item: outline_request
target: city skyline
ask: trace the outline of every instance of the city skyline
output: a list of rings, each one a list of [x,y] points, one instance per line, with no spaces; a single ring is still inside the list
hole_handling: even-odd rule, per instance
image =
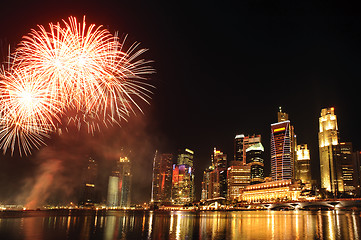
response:
[[[346,17],[348,10],[338,7],[331,11],[319,6],[308,6],[305,2],[295,6],[258,4],[245,2],[240,7],[220,3],[200,2],[190,4],[183,2],[176,6],[169,3],[122,3],[114,1],[65,3],[59,4],[24,3],[20,5],[10,2],[4,4],[5,13],[0,16],[0,48],[1,60],[7,54],[8,44],[14,45],[32,28],[39,24],[58,21],[71,15],[78,17],[87,16],[87,22],[100,24],[129,35],[128,39],[140,41],[142,46],[149,49],[146,59],[153,59],[156,72],[150,81],[155,87],[150,106],[142,106],[144,113],[131,117],[128,122],[123,122],[121,128],[113,126],[93,136],[81,133],[72,136],[63,129],[63,135],[55,137],[39,150],[34,149],[32,156],[22,158],[8,154],[0,157],[3,171],[0,176],[2,199],[18,197],[18,192],[27,193],[21,187],[26,183],[33,184],[51,161],[61,162],[56,174],[64,183],[78,175],[80,167],[89,156],[106,165],[118,158],[117,153],[122,146],[132,150],[135,173],[133,179],[137,189],[134,196],[141,202],[149,200],[151,189],[151,172],[155,150],[170,152],[187,147],[195,151],[195,171],[196,195],[199,199],[203,171],[209,164],[209,157],[215,146],[226,154],[230,162],[233,157],[233,141],[236,134],[261,134],[264,151],[265,174],[269,176],[270,162],[270,131],[269,126],[277,121],[276,113],[279,106],[286,112],[295,128],[299,143],[307,143],[310,151],[313,176],[319,176],[318,161],[318,121],[320,108],[334,107],[337,114],[341,140],[353,143],[354,149],[361,149],[361,140],[358,136],[361,128],[357,121],[357,113],[354,109],[359,100],[355,85],[360,77],[358,68],[361,63],[360,32],[360,20],[357,16]]]

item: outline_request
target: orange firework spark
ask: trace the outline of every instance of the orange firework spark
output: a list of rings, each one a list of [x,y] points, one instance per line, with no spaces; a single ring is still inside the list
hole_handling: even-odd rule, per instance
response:
[[[124,51],[125,39],[121,43],[116,33],[112,34],[101,26],[96,27],[93,23],[87,27],[84,16],[83,22],[79,23],[75,17],[71,17],[67,20],[56,24],[50,23],[48,30],[44,27],[39,25],[37,30],[33,29],[20,43],[11,57],[11,67],[2,74],[3,82],[1,88],[1,106],[5,106],[1,112],[1,146],[5,152],[10,146],[13,152],[15,142],[20,135],[25,139],[24,153],[30,152],[31,143],[38,145],[43,142],[41,137],[46,136],[54,130],[54,121],[58,122],[60,117],[70,112],[77,112],[76,116],[69,119],[79,124],[84,121],[92,132],[96,129],[88,119],[104,121],[104,125],[120,122],[134,112],[133,107],[141,111],[140,107],[137,103],[137,99],[148,102],[151,92],[148,88],[152,86],[144,82],[146,75],[155,72],[150,66],[150,62],[139,58],[147,49],[139,49],[139,43],[133,44],[128,50]],[[19,147],[23,140],[18,139]],[[38,97],[40,93],[42,98]]]
[[[58,117],[61,113],[62,103],[56,101],[49,96],[48,90],[40,79],[37,79],[35,75],[20,71],[13,71],[13,73],[3,71],[1,75],[0,94],[0,146],[5,154],[7,148],[10,148],[13,153],[17,141],[20,153],[23,150],[26,154],[30,153],[33,144],[36,147],[44,143],[42,138],[50,136],[48,134],[55,129],[54,121],[59,121]]]

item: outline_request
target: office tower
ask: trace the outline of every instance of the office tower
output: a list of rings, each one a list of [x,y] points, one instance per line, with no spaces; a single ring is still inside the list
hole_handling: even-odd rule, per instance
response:
[[[214,168],[213,173],[212,186],[213,192],[212,196],[213,198],[218,197],[226,197],[227,195],[227,154],[226,154],[215,148],[214,149],[213,153],[211,156],[212,161],[212,165]]]
[[[290,122],[291,121],[287,120],[282,122],[271,124],[271,176],[274,181],[292,179],[293,177],[293,166],[291,150],[291,139],[290,126]]]
[[[194,195],[195,190],[194,185],[194,171],[193,164],[194,152],[188,148],[183,151],[179,151],[177,159],[177,164],[173,164],[172,189],[172,202],[175,204],[184,204],[191,203],[195,200]]]
[[[357,176],[357,167],[354,161],[355,160],[352,156],[353,151],[351,142],[340,142],[339,144],[333,147],[334,155],[336,159],[336,164],[337,168],[336,173],[338,179],[342,179],[342,184],[343,188],[337,189],[341,192],[345,192],[351,195],[355,194],[358,185]]]
[[[186,148],[183,152],[183,150],[179,150],[178,158],[177,161],[178,165],[187,165],[191,167],[193,167],[193,163],[194,153],[192,150]]]
[[[243,165],[247,164],[246,159],[246,149],[252,145],[256,144],[261,142],[261,135],[249,135],[239,134],[238,136],[237,134],[234,140],[234,161],[241,161]]]
[[[335,146],[337,146],[339,142],[339,136],[337,122],[337,118],[334,112],[334,108],[325,108],[321,110],[321,115],[319,119],[319,132],[318,136],[319,140],[320,167],[321,179],[321,187],[334,194],[336,194],[343,189],[343,183],[339,173],[337,175],[337,168],[335,158]]]
[[[129,207],[131,199],[131,167],[129,157],[123,156],[116,161],[116,165],[113,169],[111,176],[109,176],[108,184],[107,205],[110,207]]]
[[[212,166],[219,169],[225,169],[227,166],[227,154],[225,154],[219,150],[218,151],[215,147],[214,150],[211,156]]]
[[[242,164],[242,162],[236,162],[235,160],[234,164],[229,167],[228,166],[227,173],[228,186],[227,191],[227,199],[229,200],[233,200],[238,199],[242,191],[246,186],[250,185],[250,166],[249,164],[245,165]]]
[[[96,180],[98,172],[98,166],[94,159],[90,158],[89,158],[86,169],[83,172],[81,192],[81,196],[80,199],[79,204],[85,206],[90,206],[94,205],[95,202],[96,204]]]
[[[173,154],[164,153],[160,154],[157,151],[154,158],[153,167],[153,171],[152,192],[151,201],[155,203],[161,203],[163,204],[172,202],[171,201],[172,179]]]
[[[297,171],[295,162],[297,158],[296,150],[297,144],[297,139],[293,125],[290,124],[289,130],[290,134],[291,144],[291,159],[293,167],[292,168],[292,174],[293,178],[294,178],[296,174],[294,173]],[[283,122],[289,120],[289,117],[287,113],[283,112],[282,111],[282,107],[279,107],[279,111],[277,114],[278,122]]]
[[[119,207],[119,177],[117,176],[109,176],[108,185],[107,204],[108,207],[113,207],[111,208],[118,207]]]
[[[119,191],[120,195],[119,200],[119,206],[122,207],[130,207],[131,197],[131,180],[132,176],[131,173],[131,165],[130,160],[128,157],[124,156],[119,158],[118,164],[119,174]]]
[[[356,191],[357,196],[361,196],[361,153],[360,151],[356,151],[352,153],[352,155],[354,166],[354,176],[356,184],[355,183]]]
[[[250,166],[250,184],[254,184],[261,183],[264,181],[264,161],[263,157],[264,149],[263,145],[260,143],[258,143],[253,145],[246,149],[246,154],[247,162]]]
[[[274,181],[290,179],[294,179],[295,175],[295,167],[294,162],[296,158],[296,136],[293,127],[288,119],[288,114],[283,112],[280,106],[278,114],[278,122],[271,125],[271,176]]]
[[[310,156],[310,152],[307,146],[307,144],[300,144],[302,145],[297,145],[296,149],[296,153],[297,157],[295,163],[295,167],[296,171],[295,174],[295,178],[301,180],[303,184],[304,183],[310,185],[311,181],[311,175]]]
[[[192,203],[194,200],[194,175],[191,167],[187,165],[179,165],[173,164],[172,189],[172,203],[180,205]]]
[[[226,197],[227,195],[227,155],[220,151],[214,148],[211,158],[212,165],[204,171],[203,177],[202,188],[202,199],[212,199],[218,197]]]
[[[238,134],[240,135],[236,135],[234,141],[234,161],[238,161],[243,163],[243,144],[244,134]]]
[[[203,172],[202,191],[201,196],[201,200],[213,199],[213,181],[214,175],[213,177],[214,166],[210,166]]]

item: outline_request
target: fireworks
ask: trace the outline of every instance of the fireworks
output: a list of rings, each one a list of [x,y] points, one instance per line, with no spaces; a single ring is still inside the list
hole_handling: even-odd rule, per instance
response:
[[[56,130],[56,125],[60,123],[60,118],[75,112],[75,116],[69,116],[69,122],[75,122],[79,127],[82,122],[88,125],[89,133],[100,127],[95,121],[102,121],[104,125],[118,123],[123,119],[127,119],[131,113],[134,113],[134,108],[142,111],[135,99],[148,102],[151,93],[149,89],[150,85],[144,82],[146,75],[154,72],[148,61],[139,58],[147,49],[140,49],[137,42],[124,51],[125,39],[121,42],[116,33],[112,34],[101,26],[86,25],[85,18],[79,23],[73,16],[66,21],[55,24],[50,23],[48,29],[39,25],[37,30],[33,29],[20,43],[13,54],[9,58],[9,66],[1,72],[0,99],[0,146],[5,154],[9,147],[13,153],[17,141],[19,152],[30,153],[32,146],[37,147],[44,143],[43,137],[49,137],[50,133]]]

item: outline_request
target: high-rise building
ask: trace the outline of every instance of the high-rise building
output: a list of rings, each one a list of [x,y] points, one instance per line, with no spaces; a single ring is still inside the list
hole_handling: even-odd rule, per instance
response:
[[[354,166],[354,177],[356,184],[355,183],[356,191],[357,196],[361,196],[361,153],[360,151],[356,151],[352,153],[352,155]]]
[[[193,165],[194,151],[191,150],[186,148],[185,150],[179,150],[179,152],[177,162],[178,165],[187,165],[191,167],[193,167]]]
[[[234,140],[234,161],[241,161],[243,165],[247,164],[246,159],[246,149],[251,146],[257,143],[260,143],[261,141],[261,135],[249,135],[239,134],[238,136],[237,134]]]
[[[321,179],[321,187],[334,194],[336,194],[343,189],[343,183],[339,173],[337,175],[337,169],[335,155],[336,146],[339,144],[339,136],[337,122],[337,118],[334,112],[334,108],[325,108],[321,110],[321,115],[319,119],[319,132],[318,136],[319,140],[320,167]]]
[[[246,149],[246,155],[247,161],[250,166],[250,184],[255,184],[262,183],[264,180],[264,161],[263,157],[264,149],[263,145],[260,143],[258,143],[253,145]]]
[[[271,124],[271,176],[274,181],[282,180],[293,179],[293,163],[291,147],[291,139],[290,122],[291,121],[287,120],[282,122]]]
[[[193,187],[194,181],[194,176],[192,168],[188,165],[179,165],[173,164],[172,189],[172,203],[180,205],[192,203],[194,200],[194,185]]]
[[[91,206],[95,203],[97,202],[96,197],[96,182],[98,171],[98,166],[95,160],[91,158],[89,158],[87,166],[83,173],[83,177],[81,191],[81,195],[80,199],[79,204],[85,206]]]
[[[227,199],[232,200],[239,199],[240,195],[242,191],[246,186],[250,185],[250,165],[248,164],[244,165],[240,162],[234,161],[234,162],[227,170],[227,176],[228,184]]]
[[[116,165],[113,169],[111,176],[109,177],[108,186],[107,205],[110,207],[129,207],[131,199],[131,168],[130,161],[128,157],[121,157],[116,161]]]
[[[278,121],[277,123],[271,124],[271,176],[274,181],[291,179],[295,179],[295,166],[294,162],[296,159],[296,147],[297,143],[296,140],[296,136],[293,125],[292,126],[287,113],[283,112],[281,107],[279,107],[279,112],[277,113]]]
[[[336,159],[336,168],[337,166],[336,174],[338,174],[338,178],[342,179],[342,182],[343,188],[339,188],[340,193],[341,191],[346,192],[352,195],[355,194],[357,187],[358,183],[357,178],[357,172],[356,174],[357,169],[356,165],[354,161],[355,160],[352,156],[353,149],[352,148],[352,143],[350,142],[340,142],[339,144],[333,147],[334,155]]]
[[[214,166],[210,166],[204,171],[203,176],[202,187],[201,200],[213,199],[213,181],[214,175],[213,170],[214,172]]]
[[[153,171],[152,192],[151,201],[155,203],[171,203],[172,178],[173,154],[166,153],[160,154],[157,151],[154,158],[153,167]]]
[[[120,157],[118,164],[119,164],[119,191],[120,195],[119,200],[119,206],[122,207],[130,207],[131,199],[131,177],[132,179],[131,170],[131,165],[130,160],[129,158],[125,156],[126,157]]]
[[[295,179],[301,180],[303,184],[304,183],[310,185],[311,183],[311,173],[310,156],[310,152],[307,146],[307,144],[300,144],[302,145],[297,145],[296,151],[297,157],[295,163],[295,167],[296,171],[295,172]]]
[[[245,135],[243,134],[239,134],[235,136],[234,143],[234,161],[238,161],[243,163],[243,142]]]
[[[215,148],[211,156],[212,164],[215,168],[221,169],[225,169],[227,166],[227,154],[226,154]]]
[[[227,193],[227,155],[221,151],[214,148],[211,158],[212,165],[204,171],[202,187],[202,199],[212,199],[218,197],[225,197],[226,199]]]
[[[191,203],[195,200],[194,195],[195,191],[194,184],[194,171],[193,164],[194,152],[188,148],[183,151],[179,151],[177,160],[177,164],[173,164],[172,181],[172,202],[175,204],[186,204]]]
[[[119,177],[117,176],[109,176],[108,185],[107,204],[108,207],[113,207],[111,208],[119,207]]]

